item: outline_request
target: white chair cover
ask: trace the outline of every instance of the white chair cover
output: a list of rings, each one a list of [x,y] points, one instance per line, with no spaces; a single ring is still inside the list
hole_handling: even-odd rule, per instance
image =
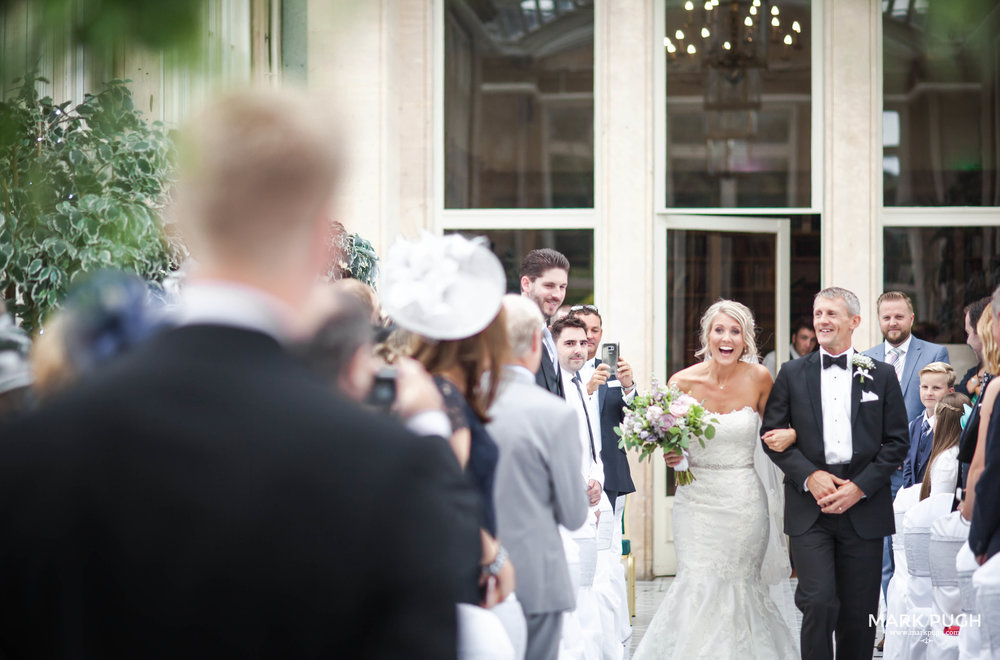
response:
[[[959,656],[959,637],[962,627],[962,601],[957,576],[956,559],[959,549],[966,543],[970,524],[956,511],[934,521],[930,527],[929,556],[932,590],[932,600],[933,624],[930,642],[927,651],[928,657],[944,660],[957,660]]]
[[[973,574],[973,583],[976,594],[976,600],[981,622],[981,653],[985,653],[987,658],[1000,656],[1000,554],[993,556]]]
[[[563,541],[572,580],[576,590],[576,609],[564,613],[559,655],[559,660],[600,660],[602,647],[601,609],[593,586],[597,565],[597,525],[592,523],[592,518],[588,518],[588,522],[576,530],[563,532]]]
[[[918,485],[902,489],[898,492],[893,504],[896,530],[892,543],[895,570],[886,591],[886,608],[884,621],[885,635],[883,658],[887,659],[898,660],[902,657],[904,639],[906,632],[901,625],[902,617],[907,611],[906,591],[909,580],[905,550],[905,541],[903,533],[904,516],[919,500],[920,487]]]
[[[965,619],[959,633],[959,659],[964,660],[989,660],[989,649],[983,647],[981,637],[982,633],[981,619],[978,615],[975,592],[972,581],[973,575],[979,567],[969,546],[966,541],[960,549],[956,559],[957,579],[961,595],[962,609]]]
[[[905,594],[906,609],[903,621],[899,622],[901,630],[901,658],[908,660],[922,660],[929,657],[928,646],[931,635],[932,607],[929,553],[930,527],[935,521],[949,513],[953,499],[952,494],[939,494],[915,503],[903,517],[903,540],[909,577]]]
[[[523,660],[525,656],[527,643],[527,626],[523,609],[515,593],[510,593],[504,601],[494,606],[492,612],[498,617],[507,633],[513,648],[515,660]]]
[[[515,650],[501,621],[493,611],[470,604],[457,604],[458,632],[457,656],[459,660],[515,660]]]

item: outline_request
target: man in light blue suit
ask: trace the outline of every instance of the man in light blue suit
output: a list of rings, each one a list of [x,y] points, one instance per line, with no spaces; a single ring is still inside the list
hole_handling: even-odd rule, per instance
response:
[[[911,331],[915,316],[912,301],[905,293],[897,291],[886,291],[877,300],[877,314],[884,341],[864,352],[874,359],[885,362],[894,367],[902,390],[908,420],[912,420],[924,412],[924,406],[920,398],[919,372],[932,361],[950,363],[946,347],[922,340],[912,335]],[[892,555],[891,537],[886,537],[883,560],[882,587],[884,594],[894,570]],[[901,466],[891,476],[891,495],[893,500],[903,482],[903,471]]]

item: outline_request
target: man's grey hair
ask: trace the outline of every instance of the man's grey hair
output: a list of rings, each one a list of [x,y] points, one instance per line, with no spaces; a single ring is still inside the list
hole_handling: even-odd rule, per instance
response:
[[[814,299],[821,298],[834,299],[839,298],[843,299],[846,304],[848,312],[852,316],[859,316],[861,308],[858,297],[852,292],[846,289],[838,287],[828,287],[817,293]]]
[[[991,298],[991,305],[993,312],[995,322],[1000,322],[1000,285],[994,291]]]
[[[503,297],[502,303],[506,314],[506,323],[512,359],[520,359],[529,354],[532,348],[534,333],[543,329],[544,325],[544,320],[538,305],[529,298],[513,294],[508,294]]]

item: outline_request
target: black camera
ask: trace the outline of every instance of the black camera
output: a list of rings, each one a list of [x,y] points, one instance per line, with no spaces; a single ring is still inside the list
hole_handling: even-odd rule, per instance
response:
[[[382,367],[377,373],[374,380],[373,385],[366,399],[367,404],[381,411],[389,412],[396,399],[397,391],[396,383],[397,379],[397,373],[395,367]]]

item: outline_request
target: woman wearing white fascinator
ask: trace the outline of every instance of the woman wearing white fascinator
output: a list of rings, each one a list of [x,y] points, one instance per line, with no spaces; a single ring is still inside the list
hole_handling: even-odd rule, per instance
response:
[[[449,443],[480,495],[484,528],[480,604],[501,619],[511,645],[507,646],[490,634],[491,618],[484,609],[460,606],[460,656],[472,656],[487,649],[490,657],[523,657],[526,635],[525,622],[514,594],[514,570],[496,536],[496,521],[492,489],[499,451],[486,429],[487,411],[495,397],[508,347],[506,324],[501,305],[506,286],[503,267],[481,238],[471,240],[455,234],[444,236],[425,235],[414,241],[401,241],[392,246],[383,266],[380,287],[383,307],[396,325],[417,335],[412,354],[432,375],[443,397],[454,432]]]

